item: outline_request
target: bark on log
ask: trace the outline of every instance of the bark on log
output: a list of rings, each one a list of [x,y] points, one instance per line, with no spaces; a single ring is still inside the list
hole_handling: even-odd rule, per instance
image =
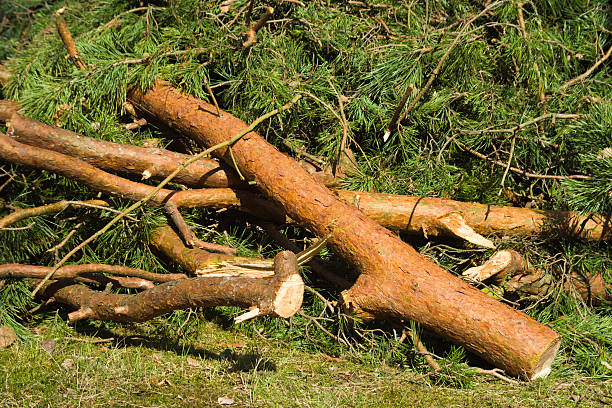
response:
[[[351,311],[363,311],[378,318],[396,320],[414,320],[436,333],[462,345],[509,373],[529,379],[546,376],[559,347],[560,338],[557,333],[526,315],[496,301],[453,276],[422,256],[392,233],[384,228],[317,182],[293,160],[278,151],[257,134],[252,131],[236,142],[231,148],[238,166],[248,180],[255,180],[266,196],[280,204],[290,217],[320,236],[329,236],[328,245],[355,267],[361,274],[353,287],[342,293],[344,304]],[[145,93],[135,89],[129,93],[129,100],[137,109],[153,120],[158,120],[207,146],[226,141],[248,126],[225,111],[218,118],[213,106],[181,93],[176,89],[161,83]],[[215,152],[228,163],[233,163],[227,147]]]
[[[603,240],[612,238],[612,221],[601,216],[586,217],[577,212],[535,210],[524,208],[492,206],[444,199],[337,190],[337,194],[383,226],[398,231],[422,232],[426,235],[455,235],[470,240],[469,234],[462,234],[448,217],[457,217],[477,234],[506,234],[529,235],[554,232],[590,240]],[[90,138],[36,121],[10,111],[9,106],[8,125],[10,135],[19,142],[34,146],[43,146],[48,149],[78,158],[107,171],[132,174],[142,177],[143,173],[154,179],[163,179],[190,156],[163,149],[144,148],[108,142]],[[194,163],[181,172],[175,180],[190,187],[247,187],[231,168],[216,165],[214,160],[202,160]],[[233,201],[233,205],[238,206],[239,200],[232,191],[210,191],[211,195],[218,197],[221,201],[217,206]],[[269,211],[278,213],[277,208],[271,207]],[[242,193],[243,201],[248,193]]]
[[[40,294],[73,307],[78,310],[69,314],[69,320],[74,321],[86,318],[101,320],[109,320],[139,322],[145,321],[174,310],[192,307],[207,307],[220,305],[249,307],[253,309],[236,319],[240,322],[257,316],[289,317],[296,313],[301,306],[304,286],[298,271],[297,261],[293,252],[285,251],[278,254],[274,260],[274,272],[272,276],[241,276],[219,273],[207,276],[178,280],[161,284],[137,294],[115,294],[98,292],[81,285],[68,285],[58,282],[46,285]]]
[[[584,274],[574,271],[567,279],[557,280],[548,272],[532,268],[521,254],[513,250],[503,250],[496,253],[486,262],[481,266],[470,268],[462,274],[476,281],[491,280],[502,287],[506,293],[515,295],[519,297],[531,297],[542,298],[548,296],[559,284],[562,290],[569,293],[578,293],[584,301],[595,306],[606,304],[612,304],[612,284],[606,282],[602,275],[598,273],[592,274]]]

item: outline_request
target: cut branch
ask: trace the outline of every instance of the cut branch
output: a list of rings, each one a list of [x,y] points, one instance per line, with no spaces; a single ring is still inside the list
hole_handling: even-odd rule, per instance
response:
[[[137,294],[117,294],[97,292],[82,285],[66,285],[61,282],[43,285],[41,295],[78,309],[68,315],[71,322],[87,318],[101,320],[108,320],[142,322],[171,311],[193,307],[230,306],[238,306],[252,308],[247,317],[251,318],[259,316],[289,317],[296,313],[301,306],[303,295],[303,283],[298,273],[297,261],[295,255],[287,250],[278,254],[274,260],[274,271],[272,276],[243,276],[219,273],[214,275],[178,280],[161,284]],[[245,321],[239,316],[237,321]]]
[[[245,40],[242,45],[242,48],[245,50],[249,48],[256,43],[257,39],[256,37],[257,33],[265,24],[274,12],[274,8],[270,7],[267,7],[265,12],[263,13],[258,21],[250,25],[245,35]]]
[[[58,32],[68,52],[69,57],[78,68],[82,70],[87,70],[87,67],[77,50],[74,40],[62,16],[65,9],[61,8],[56,11],[55,15]]]
[[[279,152],[256,133],[250,132],[232,145],[233,154],[242,174],[249,180],[254,180],[267,196],[280,204],[290,217],[320,236],[329,236],[328,245],[348,261],[361,274],[354,285],[342,294],[344,304],[348,311],[391,320],[415,320],[425,328],[462,345],[511,374],[530,379],[548,375],[552,361],[559,347],[560,339],[558,334],[524,314],[498,302],[445,271],[419,254],[411,247],[317,182],[296,162]],[[184,94],[172,87],[159,84],[145,93],[133,89],[127,97],[136,109],[152,119],[159,120],[207,147],[227,141],[228,136],[247,128],[246,124],[226,112],[217,117],[213,106]],[[216,155],[231,163],[231,158],[227,146],[214,151]]]

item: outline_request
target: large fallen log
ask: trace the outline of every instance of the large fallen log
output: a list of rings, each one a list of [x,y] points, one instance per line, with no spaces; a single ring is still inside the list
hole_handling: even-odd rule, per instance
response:
[[[267,271],[261,272],[253,271],[243,275],[232,272],[227,273],[222,269],[215,273],[193,278],[177,280],[161,284],[137,294],[119,294],[99,292],[82,285],[59,282],[50,283],[44,286],[41,295],[57,302],[71,306],[78,309],[68,315],[71,322],[84,319],[142,322],[171,311],[193,307],[205,307],[225,305],[252,308],[235,320],[239,322],[258,316],[289,317],[296,313],[301,306],[304,287],[299,273],[295,254],[289,251],[282,251],[275,257],[272,272]]]
[[[292,159],[281,153],[254,132],[250,132],[232,145],[214,152],[229,164],[235,161],[243,175],[257,184],[267,197],[280,205],[291,218],[320,236],[328,236],[328,245],[361,273],[354,285],[342,294],[344,307],[358,315],[364,313],[377,318],[405,321],[414,320],[433,332],[462,345],[509,373],[529,379],[547,376],[560,344],[560,335],[526,315],[494,300],[450,274],[419,254],[410,246],[316,181]],[[207,146],[225,142],[248,127],[242,121],[223,111],[218,117],[214,107],[182,93],[175,88],[160,83],[145,93],[133,88],[129,94],[129,100],[137,109],[151,119],[159,121]]]
[[[504,207],[462,202],[446,199],[336,190],[336,194],[357,207],[380,224],[393,230],[419,232],[429,236],[444,235],[459,236],[474,243],[491,247],[483,238],[476,235],[503,234],[532,235],[551,232],[593,240],[609,239],[612,235],[612,222],[598,215],[588,217],[572,211],[549,211],[512,207]],[[41,147],[78,158],[106,171],[135,175],[142,178],[163,179],[191,156],[163,149],[145,148],[93,139],[25,117],[15,112],[16,108],[7,101],[1,101],[0,106],[6,105],[6,113],[0,116],[0,120],[6,120],[9,133],[15,140],[29,145]],[[190,187],[237,187],[244,190],[247,186],[232,169],[226,166],[219,165],[217,161],[201,159],[179,172],[175,180]],[[239,206],[239,199],[234,191],[210,190],[210,196],[219,200],[215,207],[227,205]],[[269,212],[277,213],[278,209],[270,206]],[[324,181],[324,174],[318,174],[319,180]],[[239,194],[244,201],[248,193]]]

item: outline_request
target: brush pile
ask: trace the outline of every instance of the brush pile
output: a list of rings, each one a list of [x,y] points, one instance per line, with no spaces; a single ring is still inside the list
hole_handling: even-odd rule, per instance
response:
[[[28,304],[53,302],[69,307],[68,321],[87,319],[141,322],[178,309],[218,306],[249,308],[235,317],[236,323],[262,316],[289,318],[320,300],[337,317],[326,319],[332,327],[348,319],[360,337],[359,325],[384,321],[386,332],[415,323],[427,333],[459,345],[512,376],[529,380],[547,376],[561,345],[561,334],[576,328],[556,322],[562,314],[590,315],[594,324],[611,324],[604,316],[611,306],[612,108],[608,62],[612,47],[606,3],[559,10],[549,4],[498,2],[409,5],[402,3],[276,1],[269,5],[253,1],[198,2],[188,1],[141,5],[116,0],[61,8],[35,1],[25,17],[9,5],[4,8],[16,21],[2,31],[14,40],[2,46],[0,121],[3,215],[0,219],[0,298],[10,306],[0,311],[0,324],[18,326],[26,322]],[[355,340],[330,333],[317,319],[300,313],[343,346],[351,347]],[[609,336],[595,341],[603,369],[611,342]],[[416,336],[415,347],[435,372],[441,369]]]

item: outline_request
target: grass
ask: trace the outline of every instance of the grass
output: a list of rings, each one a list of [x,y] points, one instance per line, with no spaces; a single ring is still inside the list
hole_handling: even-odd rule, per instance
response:
[[[442,385],[433,386],[427,374],[382,363],[372,364],[348,354],[335,358],[289,346],[285,342],[267,338],[267,332],[248,334],[212,321],[200,320],[192,322],[186,335],[179,330],[161,335],[168,323],[161,319],[130,326],[110,324],[108,329],[81,324],[74,328],[67,326],[60,317],[37,325],[33,330],[37,334],[0,351],[0,407],[146,407],[219,406],[218,397],[230,397],[236,406],[263,407],[402,407],[599,407],[611,402],[612,383],[576,375],[557,375],[531,383],[509,384],[488,376],[476,375],[467,387],[460,388]],[[51,353],[46,345],[52,338],[56,343]],[[108,343],[92,343],[97,340],[113,338]]]

